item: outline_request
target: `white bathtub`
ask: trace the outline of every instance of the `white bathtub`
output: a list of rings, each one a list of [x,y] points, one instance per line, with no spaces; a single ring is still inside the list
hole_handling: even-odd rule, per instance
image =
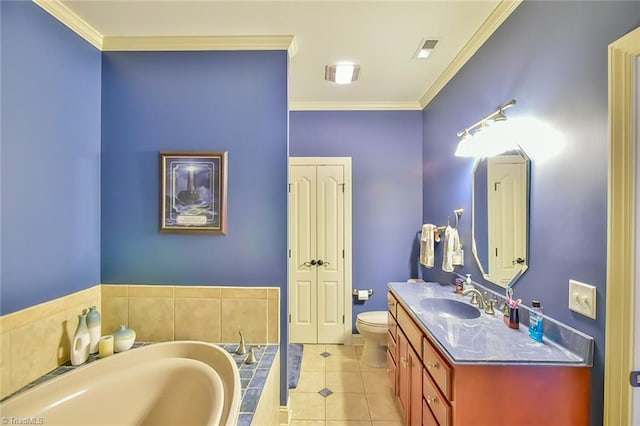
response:
[[[193,341],[176,341],[155,344],[135,349],[98,360],[53,379],[17,395],[0,404],[0,417],[4,419],[31,419],[42,424],[123,425],[237,425],[241,399],[241,387],[238,369],[234,360],[224,349],[212,344]]]

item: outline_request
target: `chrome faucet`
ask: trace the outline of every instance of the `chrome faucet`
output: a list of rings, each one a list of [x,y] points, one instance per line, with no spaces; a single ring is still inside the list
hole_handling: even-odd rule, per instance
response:
[[[485,307],[485,299],[482,293],[476,289],[474,288],[473,288],[462,291],[462,295],[465,296],[471,293],[472,295],[470,302],[472,304],[477,304],[479,309],[484,309]]]

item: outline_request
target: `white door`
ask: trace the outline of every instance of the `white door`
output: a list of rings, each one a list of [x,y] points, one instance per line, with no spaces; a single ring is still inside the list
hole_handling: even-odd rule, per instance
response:
[[[290,292],[290,341],[301,343],[345,343],[347,304],[345,295],[350,289],[350,279],[346,280],[345,255],[346,250],[345,223],[345,176],[346,172],[344,164],[301,164],[295,159],[291,159],[290,169],[289,202],[290,278],[289,282]],[[345,281],[349,281],[349,288],[345,289]]]
[[[527,171],[526,160],[518,155],[504,155],[488,159],[488,224],[489,246],[489,270],[493,282],[508,284],[522,267],[518,259],[524,259],[526,251],[525,233],[513,232],[506,232],[505,230],[525,229],[526,213],[526,175]]]

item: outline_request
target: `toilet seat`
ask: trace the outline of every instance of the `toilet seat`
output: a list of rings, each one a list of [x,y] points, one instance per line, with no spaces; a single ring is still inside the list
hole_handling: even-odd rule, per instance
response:
[[[387,311],[370,311],[368,312],[363,312],[357,315],[357,321],[364,325],[371,327],[378,327],[386,329],[388,326],[388,322]]]

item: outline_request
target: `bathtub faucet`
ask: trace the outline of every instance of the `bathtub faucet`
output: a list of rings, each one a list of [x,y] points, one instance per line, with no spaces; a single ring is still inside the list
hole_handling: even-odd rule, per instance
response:
[[[240,342],[238,348],[235,353],[239,355],[247,354],[246,353],[245,342],[244,338],[243,333],[242,331],[239,332],[240,336]]]

